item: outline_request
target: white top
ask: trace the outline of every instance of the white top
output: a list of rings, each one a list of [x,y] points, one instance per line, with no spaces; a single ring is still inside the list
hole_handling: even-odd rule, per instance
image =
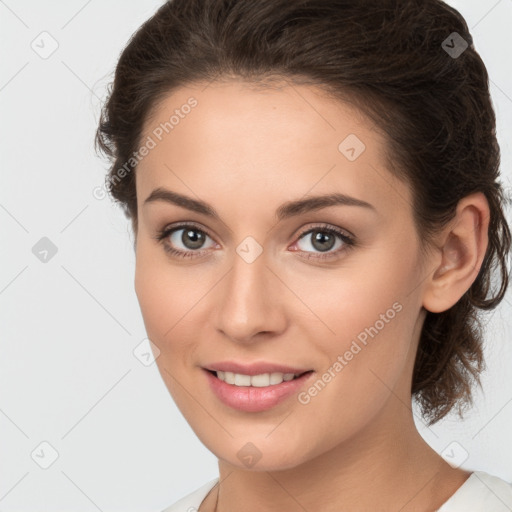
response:
[[[475,471],[469,477],[445,503],[436,512],[512,512],[512,484],[505,481],[500,478],[481,471]],[[200,505],[210,491],[220,481],[217,477],[195,490],[161,512],[197,512]]]

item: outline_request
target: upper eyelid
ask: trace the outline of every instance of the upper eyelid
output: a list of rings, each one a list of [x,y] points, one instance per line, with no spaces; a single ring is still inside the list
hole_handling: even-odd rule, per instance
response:
[[[193,221],[184,222],[173,224],[167,225],[161,230],[162,232],[169,231],[176,231],[181,229],[185,229],[189,227],[192,227],[207,234],[210,238],[214,239],[209,230],[205,228],[200,224]]]
[[[355,235],[345,228],[335,226],[329,223],[319,223],[299,231],[297,236],[302,236],[316,229],[320,230],[324,229],[325,230],[331,230],[336,232],[340,231],[344,235],[351,239],[355,239]]]

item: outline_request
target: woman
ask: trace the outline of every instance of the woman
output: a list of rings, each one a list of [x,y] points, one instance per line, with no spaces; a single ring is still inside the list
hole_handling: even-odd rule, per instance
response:
[[[160,372],[175,402],[199,438],[219,458],[219,476],[170,507],[167,511],[229,512],[234,511],[491,511],[512,510],[512,486],[495,475],[460,468],[460,444],[452,447],[454,460],[450,464],[425,442],[415,427],[410,400],[416,400],[428,426],[471,403],[471,389],[482,367],[482,340],[477,313],[498,306],[508,286],[506,260],[510,247],[510,233],[503,211],[503,192],[499,181],[499,152],[485,66],[472,45],[468,27],[459,13],[439,0],[259,0],[174,0],[163,5],[135,34],[119,59],[113,85],[98,128],[97,143],[113,162],[107,181],[111,196],[122,204],[132,223],[136,256],[135,289]],[[499,286],[491,290],[491,270],[496,267]]]

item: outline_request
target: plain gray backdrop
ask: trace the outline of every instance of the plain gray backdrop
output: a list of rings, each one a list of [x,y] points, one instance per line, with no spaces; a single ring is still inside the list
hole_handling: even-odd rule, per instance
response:
[[[1,149],[0,227],[1,231],[0,300],[0,511],[159,511],[217,475],[217,460],[199,441],[175,406],[155,366],[143,357],[148,348],[144,327],[133,286],[135,261],[128,221],[108,197],[99,200],[92,192],[103,185],[108,163],[97,157],[92,146],[100,110],[119,55],[132,33],[161,5],[161,1],[81,0],[50,2],[0,0],[0,40],[3,51],[0,75]],[[488,369],[482,376],[483,393],[475,389],[475,405],[463,422],[453,415],[427,429],[417,416],[417,426],[427,442],[441,454],[461,459],[464,469],[484,470],[512,482],[512,387],[511,294],[488,318],[485,352]],[[476,47],[488,68],[502,154],[502,178],[510,192],[512,163],[512,64],[511,55],[512,0],[450,0],[467,19]]]

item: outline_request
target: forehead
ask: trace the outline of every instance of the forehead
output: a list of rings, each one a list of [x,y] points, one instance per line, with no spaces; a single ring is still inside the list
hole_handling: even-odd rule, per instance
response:
[[[189,194],[193,193],[214,204],[220,194],[236,191],[240,200],[255,203],[254,199],[265,199],[265,205],[276,204],[305,195],[338,191],[358,197],[383,208],[391,208],[390,199],[396,204],[396,196],[408,196],[407,186],[393,177],[385,167],[386,139],[367,118],[352,105],[328,97],[315,87],[284,83],[277,88],[262,88],[240,81],[229,81],[193,85],[177,89],[160,101],[144,125],[141,142],[151,141],[152,148],[137,166],[137,195],[143,200],[155,187],[164,186]]]

